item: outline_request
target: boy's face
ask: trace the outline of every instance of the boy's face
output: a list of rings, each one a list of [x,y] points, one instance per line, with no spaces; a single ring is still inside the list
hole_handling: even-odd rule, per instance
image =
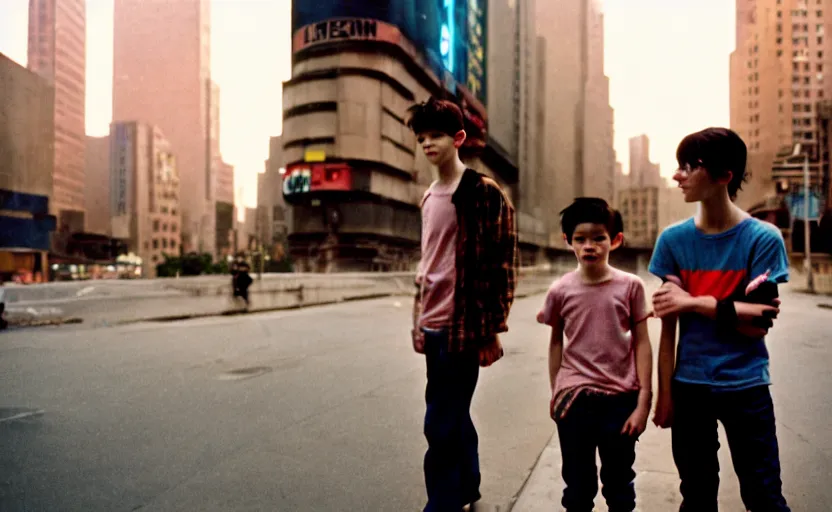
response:
[[[417,141],[421,146],[429,162],[435,166],[440,166],[450,160],[456,158],[457,152],[459,148],[465,140],[465,132],[461,131],[454,137],[439,131],[429,131],[417,134]]]
[[[595,267],[608,264],[609,253],[620,246],[623,241],[623,234],[616,235],[615,239],[611,239],[607,228],[604,224],[586,223],[578,224],[573,233],[571,246],[577,257],[579,264],[583,267]]]
[[[703,201],[715,196],[723,191],[731,180],[731,173],[724,177],[714,180],[703,166],[699,166],[692,168],[689,163],[677,169],[673,177],[682,191],[685,202],[690,203]]]

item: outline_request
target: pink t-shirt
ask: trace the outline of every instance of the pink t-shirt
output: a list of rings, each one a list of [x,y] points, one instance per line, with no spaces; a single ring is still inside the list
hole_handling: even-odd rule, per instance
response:
[[[421,258],[417,278],[421,285],[422,314],[419,323],[419,327],[438,328],[449,327],[452,323],[454,308],[454,298],[456,279],[456,246],[458,226],[456,209],[451,199],[457,184],[450,186],[442,185],[437,182],[428,189],[423,200],[422,211],[422,225]]]
[[[639,390],[632,331],[635,325],[648,317],[648,312],[643,282],[639,277],[613,268],[612,280],[597,284],[585,284],[577,271],[570,272],[556,281],[549,290],[543,308],[537,317],[539,322],[552,326],[560,318],[566,338],[561,367],[556,379],[554,393],[579,386],[589,385],[616,393]]]

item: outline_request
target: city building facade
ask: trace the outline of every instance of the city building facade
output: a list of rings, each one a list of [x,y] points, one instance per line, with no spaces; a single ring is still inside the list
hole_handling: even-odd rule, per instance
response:
[[[142,276],[151,278],[156,276],[156,266],[164,261],[164,255],[179,255],[181,250],[181,235],[182,217],[180,203],[181,187],[177,163],[171,145],[159,128],[145,123],[135,122],[119,122],[111,124],[110,137],[110,161],[111,233],[114,238],[126,241],[128,251],[141,259]]]
[[[619,191],[616,201],[624,222],[625,246],[643,249],[652,249],[655,245],[658,236],[664,229],[673,224],[684,220],[693,216],[697,210],[697,203],[685,203],[678,188],[671,188],[663,186],[647,186],[643,187],[630,187]]]
[[[168,139],[177,157],[177,168],[181,181],[182,233],[183,249],[187,252],[214,253],[216,249],[216,179],[212,172],[218,167],[219,116],[216,106],[219,95],[218,87],[210,81],[210,0],[152,1],[116,0],[114,5],[113,122],[137,121],[159,127]]]
[[[408,107],[433,95],[451,97],[463,107],[469,138],[460,152],[469,166],[495,177],[514,199],[513,185],[517,183],[517,168],[500,145],[492,142],[486,130],[488,86],[487,2],[470,2],[455,9],[440,9],[437,4],[390,3],[385,9],[358,3],[333,2],[293,3],[293,78],[284,84],[283,165],[283,196],[290,207],[289,246],[296,270],[327,272],[341,270],[402,270],[415,268],[418,262],[421,228],[419,201],[435,176],[405,122]],[[455,34],[440,46],[440,32],[449,36]]]
[[[48,274],[50,235],[56,230],[55,205],[51,199],[53,192],[54,147],[55,141],[54,88],[44,79],[0,53],[0,148],[0,282],[18,279],[25,281],[47,280]]]
[[[59,231],[66,233],[82,232],[85,228],[85,117],[86,69],[86,0],[29,0],[28,61],[28,68],[43,78],[52,86],[54,125],[53,211],[57,214]]]
[[[111,230],[110,167],[110,143],[109,136],[98,137],[86,136],[85,163],[85,194],[86,232],[102,235],[109,235]]]
[[[809,158],[813,191],[818,194],[822,171],[819,162],[822,156],[823,142],[820,137],[819,104],[832,97],[832,81],[827,76],[832,65],[832,32],[832,0],[737,0],[736,47],[730,58],[730,90],[731,126],[747,143],[749,150],[749,166],[753,176],[737,199],[738,204],[747,209],[773,196],[787,194],[802,186],[802,181],[798,184],[785,160],[797,150],[801,161],[804,154]]]
[[[286,169],[282,167],[282,149],[281,137],[270,137],[269,157],[266,161],[264,172],[258,174],[257,185],[258,193],[256,231],[259,242],[274,261],[279,261],[286,256],[288,248],[288,221],[287,217],[290,213],[283,198],[283,177]]]

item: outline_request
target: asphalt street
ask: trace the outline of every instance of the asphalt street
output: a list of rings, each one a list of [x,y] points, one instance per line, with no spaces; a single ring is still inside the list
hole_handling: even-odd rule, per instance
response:
[[[412,352],[409,339],[410,303],[398,297],[267,314],[93,329],[76,326],[13,331],[0,334],[0,511],[250,511],[419,510],[425,499],[421,465],[426,445],[422,433],[425,375],[423,358]],[[832,310],[817,307],[824,299],[786,292],[782,314],[769,340],[786,493],[795,511],[832,510],[832,401],[828,400],[832,379]],[[517,300],[504,341],[507,357],[482,373],[474,402],[474,416],[479,430],[484,502],[506,508],[520,490],[555,430],[548,417],[547,330],[534,321],[543,296]],[[643,466],[638,482],[658,485],[657,495],[671,510],[678,494],[667,433],[655,431],[642,449]],[[738,500],[727,451],[723,450],[723,492],[732,512]],[[537,476],[537,486],[555,497],[561,490],[554,470],[548,488],[546,473]],[[658,322],[651,321],[653,345],[658,342]]]
[[[425,502],[421,462],[426,446],[422,432],[425,377],[424,359],[412,351],[409,338],[410,302],[399,297],[269,314],[96,329],[77,327],[44,328],[3,333],[0,344],[0,510],[96,511],[419,510]],[[482,373],[474,401],[474,419],[479,428],[484,501],[504,507],[519,491],[554,430],[547,416],[547,331],[533,321],[543,297],[520,299],[512,312],[510,332],[503,337],[507,357]]]

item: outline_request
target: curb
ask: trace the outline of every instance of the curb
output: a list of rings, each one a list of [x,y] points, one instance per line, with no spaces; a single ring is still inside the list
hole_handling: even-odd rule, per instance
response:
[[[369,300],[394,296],[401,294],[392,293],[374,293],[335,300],[324,301],[311,304],[300,304],[285,306],[255,309],[236,309],[207,313],[200,313],[154,317],[128,320],[117,322],[111,325],[126,325],[147,322],[163,323],[224,316],[240,316],[281,311],[303,309],[356,301]]]

